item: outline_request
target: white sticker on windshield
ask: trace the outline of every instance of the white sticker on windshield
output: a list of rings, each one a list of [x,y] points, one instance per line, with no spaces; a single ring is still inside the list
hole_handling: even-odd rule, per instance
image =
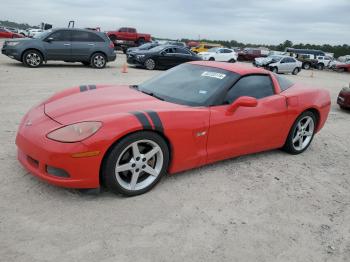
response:
[[[226,75],[224,74],[212,72],[210,72],[206,71],[202,73],[201,76],[211,77],[213,78],[222,79],[226,77]]]

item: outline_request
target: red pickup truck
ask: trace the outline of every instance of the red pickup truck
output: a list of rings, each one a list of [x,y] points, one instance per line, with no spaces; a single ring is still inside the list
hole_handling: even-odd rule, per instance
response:
[[[151,40],[151,35],[149,34],[145,34],[137,33],[136,29],[134,28],[123,27],[115,31],[111,31],[107,32],[107,34],[111,40],[115,43],[116,43],[117,39],[119,41],[133,42],[138,45],[140,45],[146,42],[150,42]]]

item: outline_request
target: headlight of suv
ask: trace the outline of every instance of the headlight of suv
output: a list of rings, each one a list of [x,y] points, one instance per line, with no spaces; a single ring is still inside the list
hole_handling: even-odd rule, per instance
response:
[[[7,41],[7,46],[15,46],[19,44],[21,42],[17,41],[9,41],[8,43]]]
[[[139,59],[146,57],[145,56],[145,55],[138,55],[136,56],[138,60]]]
[[[94,134],[101,128],[102,124],[103,123],[95,121],[92,121],[88,122],[82,122],[69,125],[59,128],[47,134],[47,138],[57,141],[62,142],[68,143],[79,142],[86,139]]]

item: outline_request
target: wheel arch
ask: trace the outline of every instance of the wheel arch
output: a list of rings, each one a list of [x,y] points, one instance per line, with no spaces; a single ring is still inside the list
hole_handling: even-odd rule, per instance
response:
[[[142,129],[138,129],[140,130],[135,130],[131,132],[124,134],[116,139],[109,145],[107,150],[105,152],[102,159],[99,170],[99,181],[100,185],[104,184],[102,173],[103,168],[106,163],[107,158],[110,153],[112,150],[122,139],[127,137],[133,134],[138,133],[145,131],[152,132],[157,134],[163,138],[167,145],[169,150],[169,166],[171,165],[173,148],[169,138],[162,132],[156,130]]]
[[[23,63],[23,57],[26,52],[31,50],[39,52],[42,56],[44,61],[46,61],[46,57],[44,53],[45,52],[43,52],[40,50],[36,48],[28,48],[24,50],[23,50],[21,54],[21,60]]]
[[[107,54],[105,52],[99,50],[92,52],[92,53],[89,58],[89,61],[91,61],[91,59],[93,56],[94,55],[98,53],[100,53],[104,55],[106,59],[106,63],[107,61]]]

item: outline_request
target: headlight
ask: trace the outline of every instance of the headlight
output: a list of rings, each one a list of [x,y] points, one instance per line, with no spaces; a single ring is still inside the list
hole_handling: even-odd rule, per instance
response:
[[[78,142],[86,139],[94,134],[101,128],[102,124],[101,122],[79,122],[81,123],[77,123],[65,126],[55,130],[47,134],[47,136],[49,139],[61,142],[71,143],[74,142]]]
[[[19,44],[21,42],[17,41],[9,41],[11,42],[7,42],[7,46],[15,46]]]
[[[137,59],[140,59],[146,56],[144,55],[137,55],[137,57],[136,55]]]

